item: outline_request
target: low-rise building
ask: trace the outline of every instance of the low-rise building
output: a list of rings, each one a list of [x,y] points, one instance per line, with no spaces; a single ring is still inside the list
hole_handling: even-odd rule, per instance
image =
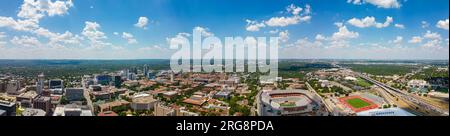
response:
[[[23,117],[24,116],[46,116],[47,113],[43,110],[41,109],[27,108],[21,113]]]
[[[96,107],[96,111],[102,112],[105,111],[110,111],[115,107],[124,106],[128,106],[131,104],[127,101],[123,100],[118,100],[120,101],[116,101],[100,104],[99,103]]]
[[[59,106],[55,108],[55,110],[53,114],[53,116],[93,116],[92,112],[91,111],[88,107],[84,106],[74,105],[76,104],[71,104],[69,105]]]
[[[150,94],[146,94],[144,95],[138,95],[133,97],[132,99],[131,108],[134,110],[151,110],[153,109],[155,104],[158,101],[152,97],[154,96],[148,95]]]
[[[3,115],[4,114],[7,116],[16,116],[16,106],[15,102],[6,101],[2,100],[0,100],[0,110],[3,110],[4,111]]]
[[[0,109],[0,116],[7,116],[7,114],[5,110]]]
[[[52,108],[51,98],[46,96],[38,96],[33,102],[33,108],[37,109],[41,109],[45,111],[46,113],[50,113]]]
[[[161,103],[157,103],[159,102],[155,103],[154,110],[154,115],[157,116],[175,116],[176,114],[175,110],[171,107],[165,105]]]
[[[20,94],[20,95],[16,97],[16,101],[20,103],[21,107],[28,108],[32,108],[33,102],[33,100],[39,95],[34,91],[28,91],[28,92]]]
[[[79,101],[83,99],[84,99],[84,89],[82,88],[67,88],[65,92],[66,99],[70,101]]]

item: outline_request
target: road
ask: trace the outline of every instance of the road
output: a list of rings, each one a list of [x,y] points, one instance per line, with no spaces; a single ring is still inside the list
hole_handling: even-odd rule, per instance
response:
[[[316,92],[314,88],[312,88],[310,84],[307,82],[305,82],[306,86],[307,86],[308,90],[312,92],[319,97],[322,104],[324,104],[328,113],[332,112],[332,110],[331,106],[328,105],[327,102],[325,102],[323,98]],[[319,105],[321,105],[320,103]]]
[[[433,115],[433,113],[437,113],[437,115],[443,115],[447,116],[449,115],[448,111],[441,109],[421,99],[419,99],[414,96],[412,96],[412,94],[407,93],[400,90],[392,87],[380,82],[370,78],[360,73],[357,73],[358,76],[370,82],[371,82],[387,91],[388,93],[393,95],[404,100],[405,100],[405,102],[415,107],[416,110],[419,110],[421,108]]]
[[[91,98],[90,97],[88,89],[84,89],[84,93],[83,94],[87,102],[87,104],[93,114],[94,114],[94,109]]]

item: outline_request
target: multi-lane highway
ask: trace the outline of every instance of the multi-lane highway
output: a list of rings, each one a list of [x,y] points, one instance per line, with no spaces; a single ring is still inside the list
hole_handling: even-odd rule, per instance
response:
[[[431,113],[435,113],[439,115],[443,115],[447,116],[449,115],[448,111],[441,109],[436,106],[429,103],[419,98],[412,96],[413,95],[390,86],[373,79],[360,73],[357,73],[358,76],[380,87],[385,90],[389,93],[398,97],[406,101],[417,108],[422,108],[422,109]]]

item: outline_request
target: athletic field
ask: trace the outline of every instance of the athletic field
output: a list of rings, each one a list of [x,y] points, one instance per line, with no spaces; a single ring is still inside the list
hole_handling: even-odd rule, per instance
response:
[[[367,99],[363,98],[359,96],[351,96],[347,97],[339,98],[339,101],[343,104],[351,109],[355,112],[359,112],[372,109],[378,108],[378,105],[377,105],[371,101]]]

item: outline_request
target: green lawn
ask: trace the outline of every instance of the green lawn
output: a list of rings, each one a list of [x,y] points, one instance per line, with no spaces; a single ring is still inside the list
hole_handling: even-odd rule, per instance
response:
[[[280,103],[280,106],[285,107],[291,107],[295,106],[295,103],[293,102],[288,102],[284,103]]]
[[[360,108],[365,107],[370,105],[370,104],[358,98],[352,98],[354,99],[349,99],[345,101],[350,104],[352,107],[356,108]]]
[[[356,84],[362,87],[368,87],[372,86],[372,84],[361,78],[357,78]]]

